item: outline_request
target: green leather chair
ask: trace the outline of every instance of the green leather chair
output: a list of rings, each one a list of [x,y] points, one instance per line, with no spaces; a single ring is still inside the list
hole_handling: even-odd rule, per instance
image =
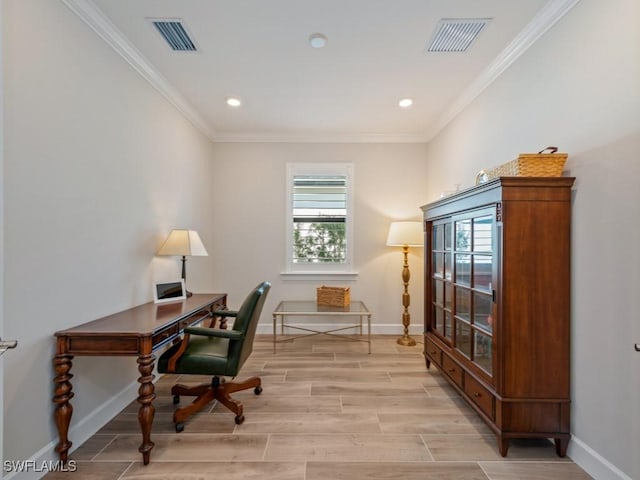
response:
[[[235,423],[240,425],[244,420],[242,402],[232,399],[230,394],[237,391],[253,388],[256,395],[262,392],[260,377],[252,377],[243,382],[226,382],[223,376],[236,377],[240,370],[252,351],[256,329],[264,303],[271,285],[267,282],[263,282],[250,293],[237,311],[229,310],[213,311],[215,316],[234,318],[233,329],[194,327],[185,327],[183,339],[162,354],[158,362],[158,372],[163,373],[206,375],[213,375],[211,382],[192,387],[177,384],[172,387],[173,403],[178,404],[182,395],[198,397],[189,405],[175,410],[173,418],[176,432],[182,432],[185,420],[215,399],[224,405],[236,414]]]

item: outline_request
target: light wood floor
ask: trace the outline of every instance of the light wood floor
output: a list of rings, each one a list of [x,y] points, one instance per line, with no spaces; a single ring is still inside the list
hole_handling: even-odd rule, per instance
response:
[[[272,353],[271,336],[259,336],[240,378],[256,375],[262,376],[264,391],[258,397],[250,390],[234,394],[244,403],[246,421],[236,427],[233,414],[217,404],[187,421],[184,432],[176,435],[171,419],[173,407],[169,389],[178,376],[163,376],[156,385],[156,410],[152,438],[155,444],[149,465],[143,466],[137,449],[141,442],[135,401],[70,456],[78,462],[78,473],[49,473],[46,480],[77,478],[96,480],[136,479],[265,480],[345,480],[350,479],[455,480],[533,480],[560,479],[583,480],[591,478],[568,458],[558,458],[551,442],[537,440],[512,442],[507,459],[499,455],[494,435],[447,383],[436,369],[426,370],[421,347],[402,347],[396,344],[395,337],[379,336],[373,338],[371,355],[366,354],[366,345],[320,335],[279,344],[277,355]],[[181,376],[181,384],[208,381],[206,377]]]

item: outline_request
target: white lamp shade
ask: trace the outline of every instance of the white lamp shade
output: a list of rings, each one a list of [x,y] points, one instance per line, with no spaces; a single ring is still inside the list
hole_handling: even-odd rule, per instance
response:
[[[400,222],[393,222],[390,227],[387,239],[387,246],[423,246],[424,240],[424,236],[422,224],[421,222],[404,221]]]
[[[168,237],[157,253],[157,255],[168,256],[209,256],[197,232],[193,230],[172,230]]]

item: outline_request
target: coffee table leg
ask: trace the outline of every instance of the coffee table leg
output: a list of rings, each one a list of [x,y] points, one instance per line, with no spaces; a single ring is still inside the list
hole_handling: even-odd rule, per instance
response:
[[[55,387],[55,394],[52,401],[57,405],[54,413],[54,417],[59,436],[59,442],[54,450],[59,453],[59,459],[63,462],[67,462],[68,456],[68,452],[73,443],[68,440],[68,433],[71,417],[73,412],[73,408],[69,401],[74,395],[72,391],[72,385],[70,381],[73,375],[69,373],[72,363],[73,355],[63,354],[58,354],[54,359],[54,369],[56,375],[54,379]]]
[[[368,344],[368,353],[371,354],[371,314],[370,314],[368,315],[367,316],[367,326]]]
[[[275,314],[273,316],[272,314],[273,322],[273,352],[275,355],[276,351],[276,332],[277,324],[276,326],[277,320],[277,318]]]
[[[150,438],[155,409],[152,403],[156,396],[154,392],[155,388],[152,382],[154,378],[153,372],[155,357],[153,354],[139,355],[137,362],[139,371],[141,376],[138,379],[140,386],[138,391],[139,395],[137,400],[141,405],[139,411],[138,417],[142,433],[142,443],[139,449],[143,456],[143,462],[146,466],[150,460],[150,453],[154,446]]]

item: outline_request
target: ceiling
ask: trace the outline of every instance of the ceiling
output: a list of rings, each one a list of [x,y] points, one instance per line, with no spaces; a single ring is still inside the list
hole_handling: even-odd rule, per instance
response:
[[[213,141],[338,141],[425,142],[431,138],[561,17],[578,0],[163,0],[62,0],[88,24]],[[466,52],[443,53],[426,51],[439,21],[443,19],[491,18]],[[149,20],[159,18],[180,19],[198,48],[196,52],[174,52]],[[308,37],[315,33],[323,33],[329,40],[324,48],[311,48]],[[234,108],[224,103],[229,95],[242,99],[242,106]],[[411,108],[399,108],[398,101],[406,97],[414,99]]]

